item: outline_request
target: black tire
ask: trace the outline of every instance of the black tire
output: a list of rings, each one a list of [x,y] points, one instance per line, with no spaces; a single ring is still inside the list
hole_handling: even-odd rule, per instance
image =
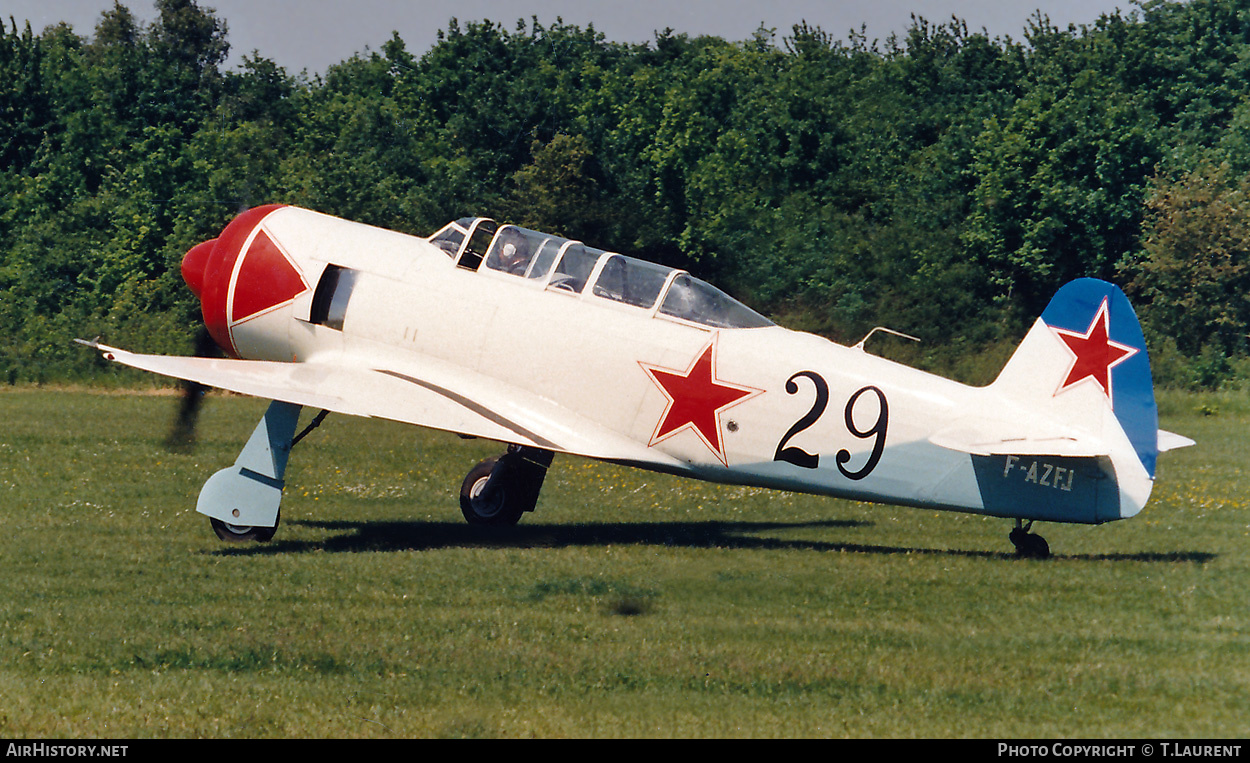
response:
[[[277,529],[277,524],[273,527],[243,526],[229,524],[214,518],[210,518],[210,523],[214,532],[219,539],[228,542],[269,542],[274,536]],[[278,519],[280,523],[280,512]]]
[[[517,524],[524,512],[524,504],[516,500],[515,487],[504,473],[491,486],[489,494],[483,492],[500,457],[491,457],[480,462],[465,476],[460,493],[461,512],[468,523],[483,526],[511,526]]]

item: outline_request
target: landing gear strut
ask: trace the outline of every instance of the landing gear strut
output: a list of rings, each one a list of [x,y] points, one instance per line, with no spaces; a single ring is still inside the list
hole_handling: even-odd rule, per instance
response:
[[[1017,556],[1024,558],[1046,559],[1050,557],[1049,547],[1044,538],[1031,532],[1033,521],[1029,521],[1025,527],[1022,520],[1016,519],[1016,527],[1009,533],[1009,538],[1015,547]]]
[[[230,542],[260,541],[267,542],[274,537],[280,518],[280,504],[285,483],[284,474],[291,448],[324,420],[328,412],[322,410],[302,432],[294,434],[302,406],[274,400],[270,405],[233,466],[218,471],[205,482],[197,500],[197,511],[208,516],[213,530],[219,539]]]
[[[534,510],[547,470],[553,458],[552,452],[526,446],[512,445],[505,454],[483,460],[470,471],[463,481],[460,494],[461,513],[470,524],[494,526],[514,526],[525,512]]]

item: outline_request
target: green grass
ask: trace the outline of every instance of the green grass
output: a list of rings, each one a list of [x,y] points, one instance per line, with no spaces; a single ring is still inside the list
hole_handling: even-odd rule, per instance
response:
[[[1040,525],[1056,556],[1046,562],[1019,560],[1011,554],[1007,521],[700,483],[558,456],[536,512],[509,533],[465,526],[455,500],[464,472],[499,446],[382,422],[332,416],[293,452],[279,535],[269,545],[222,545],[193,506],[201,482],[234,458],[264,408],[259,400],[212,396],[203,412],[196,451],[172,454],[163,445],[175,402],[170,396],[15,389],[0,397],[0,737],[1244,737],[1250,712],[1250,394],[1162,396],[1163,426],[1200,441],[1163,459],[1155,500],[1140,517],[1100,527]]]

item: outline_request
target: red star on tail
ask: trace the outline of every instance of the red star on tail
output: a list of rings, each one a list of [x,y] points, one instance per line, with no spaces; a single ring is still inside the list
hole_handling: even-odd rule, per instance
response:
[[[1100,386],[1113,405],[1111,369],[1138,353],[1137,348],[1112,341],[1109,337],[1109,317],[1108,300],[1104,299],[1085,333],[1050,327],[1073,355],[1072,363],[1063,382],[1057,391],[1056,395],[1087,379],[1091,379]]]
[[[724,382],[716,377],[715,364],[715,339],[713,339],[685,372],[652,366],[644,363],[639,363],[668,399],[668,403],[649,445],[654,445],[686,429],[694,431],[723,464],[727,464],[720,432],[719,416],[723,411],[752,396],[759,394],[760,390]]]

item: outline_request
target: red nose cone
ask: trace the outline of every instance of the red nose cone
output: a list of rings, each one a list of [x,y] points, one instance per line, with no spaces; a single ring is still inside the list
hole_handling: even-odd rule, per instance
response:
[[[196,297],[200,298],[203,292],[206,267],[213,253],[217,239],[213,239],[197,245],[187,252],[181,263],[181,273],[184,280]]]

